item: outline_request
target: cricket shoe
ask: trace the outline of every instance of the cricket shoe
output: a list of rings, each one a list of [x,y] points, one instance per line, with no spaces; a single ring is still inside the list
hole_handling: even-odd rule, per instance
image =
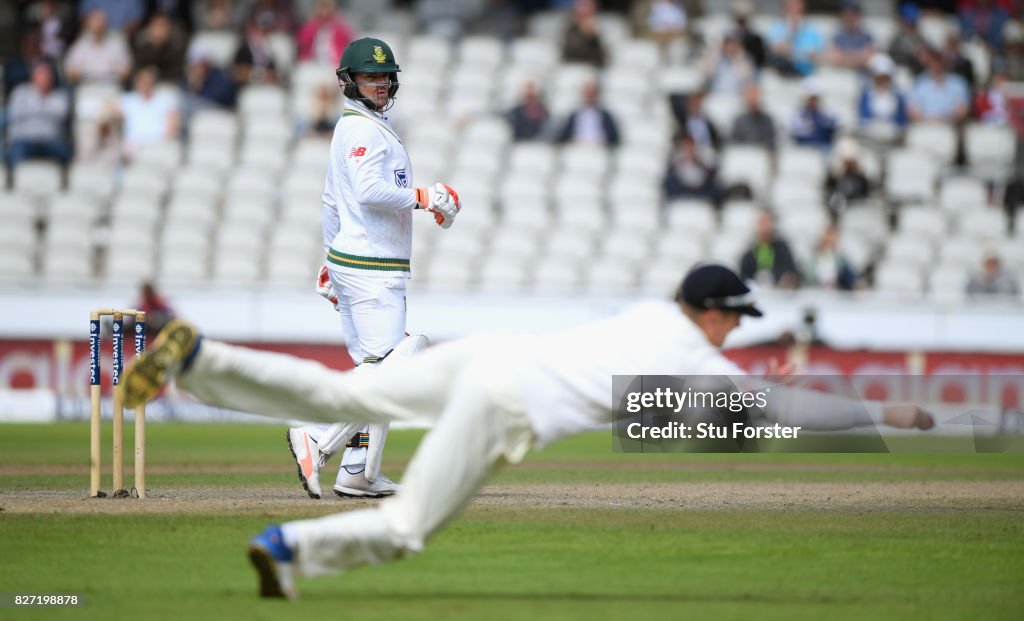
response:
[[[394,495],[401,486],[382,473],[378,475],[377,480],[371,483],[365,476],[365,472],[349,473],[343,466],[340,470],[333,490],[338,495],[343,497],[378,498]]]
[[[271,525],[258,535],[250,539],[248,549],[249,560],[258,574],[260,584],[259,593],[261,597],[295,599],[298,594],[294,586],[294,553],[284,542],[282,530],[279,525]]]
[[[327,461],[328,455],[319,450],[317,442],[301,427],[289,429],[286,434],[289,448],[297,464],[298,476],[303,487],[311,498],[321,499],[321,488],[319,480],[319,475],[322,468]]]
[[[129,364],[121,380],[124,392],[124,405],[129,408],[135,408],[154,398],[168,380],[181,371],[186,362],[195,351],[200,338],[197,326],[182,320],[171,320],[159,334],[152,347]]]

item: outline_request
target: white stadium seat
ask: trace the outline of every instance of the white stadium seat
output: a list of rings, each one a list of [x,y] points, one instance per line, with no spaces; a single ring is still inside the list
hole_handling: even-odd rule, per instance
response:
[[[921,236],[931,240],[936,240],[945,235],[948,230],[948,224],[945,213],[933,207],[915,206],[906,206],[899,211],[899,228],[900,232],[908,235]]]
[[[890,152],[887,159],[887,171],[885,185],[886,194],[891,198],[900,201],[930,201],[935,195],[935,182],[938,175],[937,165],[927,157],[923,157],[920,152],[903,149]]]
[[[968,177],[952,177],[943,180],[939,195],[939,202],[943,209],[952,214],[975,213],[988,204],[988,193],[983,182],[979,179]]]
[[[924,292],[924,282],[919,269],[903,264],[886,261],[876,270],[875,285],[876,290],[882,293],[908,298],[918,298]]]
[[[715,232],[717,228],[716,218],[713,205],[709,202],[697,200],[676,200],[669,203],[666,208],[666,221],[668,230],[676,231],[680,233],[698,236]]]
[[[228,30],[203,30],[194,34],[189,46],[189,55],[201,53],[210,59],[212,63],[222,68],[230,67],[239,45],[239,35]]]
[[[13,187],[15,191],[37,198],[45,198],[58,193],[61,188],[61,170],[59,165],[55,162],[36,160],[22,161],[13,171]]]
[[[914,123],[908,128],[906,136],[906,144],[908,148],[928,154],[940,165],[948,165],[952,162],[956,154],[957,138],[955,129],[950,125],[943,123]]]

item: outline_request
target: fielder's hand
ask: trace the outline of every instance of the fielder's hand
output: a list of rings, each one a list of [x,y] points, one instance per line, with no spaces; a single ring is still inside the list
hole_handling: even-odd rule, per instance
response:
[[[334,291],[333,285],[330,279],[327,266],[323,264],[318,275],[316,286],[317,293],[334,305],[335,310],[339,310],[338,305],[338,298]]]
[[[888,404],[883,407],[883,420],[887,425],[899,428],[927,430],[932,428],[935,425],[933,416],[919,406],[913,405],[904,405]]]
[[[442,183],[437,183],[431,188],[415,188],[416,200],[418,207],[432,213],[438,225],[446,229],[450,227],[461,207],[458,194],[450,187]]]

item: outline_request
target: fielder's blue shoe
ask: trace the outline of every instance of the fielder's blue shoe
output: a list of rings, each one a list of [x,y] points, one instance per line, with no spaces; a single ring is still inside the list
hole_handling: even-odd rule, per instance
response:
[[[272,525],[250,540],[248,549],[249,559],[260,578],[260,597],[293,599],[298,596],[294,586],[293,551],[285,544],[280,526]]]

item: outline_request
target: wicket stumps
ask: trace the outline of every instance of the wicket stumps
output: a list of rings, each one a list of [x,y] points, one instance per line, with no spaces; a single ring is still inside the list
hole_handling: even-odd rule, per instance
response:
[[[123,344],[124,316],[134,316],[135,354],[139,355],[146,349],[146,312],[134,310],[99,309],[90,312],[90,395],[91,405],[90,428],[90,497],[106,497],[100,489],[101,467],[101,316],[112,316],[112,395],[113,441],[112,459],[113,473],[113,498],[129,497],[131,493],[124,487],[123,472],[123,394],[119,384],[123,368],[124,350]],[[139,498],[145,498],[145,406],[141,405],[135,410],[135,441],[134,486]]]

